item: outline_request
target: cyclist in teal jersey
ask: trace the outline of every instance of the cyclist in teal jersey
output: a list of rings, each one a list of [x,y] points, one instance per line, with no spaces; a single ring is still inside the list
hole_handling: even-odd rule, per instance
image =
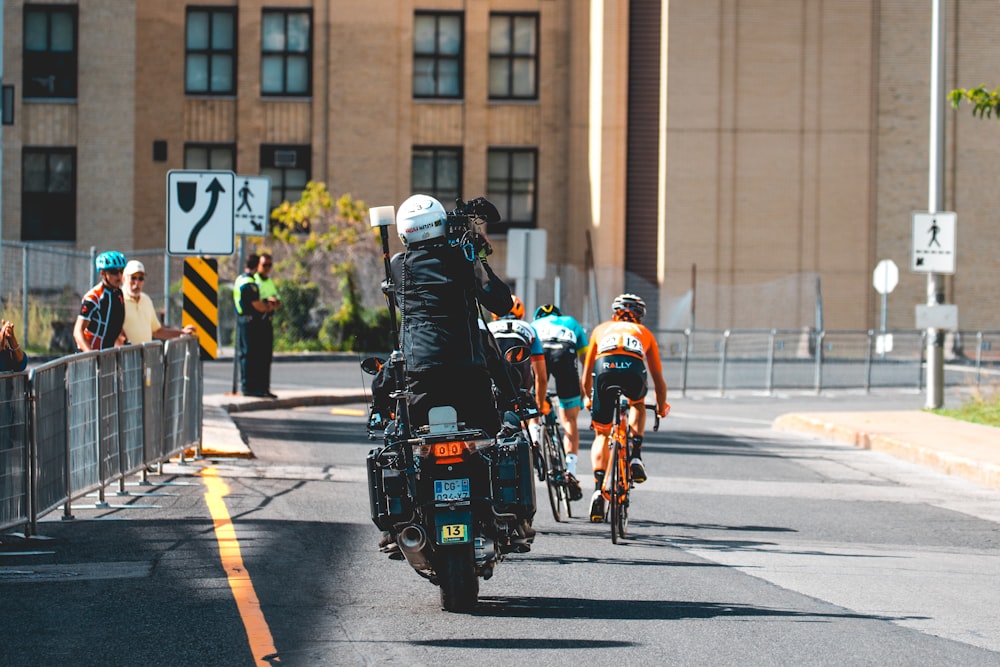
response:
[[[542,343],[547,373],[553,377],[556,387],[558,412],[564,435],[564,449],[566,453],[566,465],[570,480],[571,500],[580,500],[582,493],[576,477],[576,467],[579,449],[579,434],[577,420],[582,403],[579,356],[587,350],[588,340],[585,330],[575,318],[562,314],[557,305],[545,304],[536,309],[532,323]]]

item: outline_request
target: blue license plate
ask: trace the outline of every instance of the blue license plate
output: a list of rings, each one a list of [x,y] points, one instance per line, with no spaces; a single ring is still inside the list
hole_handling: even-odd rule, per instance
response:
[[[470,498],[470,486],[468,477],[457,479],[434,480],[434,501],[447,501],[464,500]]]

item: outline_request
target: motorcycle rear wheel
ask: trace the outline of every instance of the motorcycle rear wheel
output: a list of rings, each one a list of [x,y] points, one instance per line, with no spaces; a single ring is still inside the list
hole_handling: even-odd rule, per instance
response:
[[[478,601],[479,581],[474,570],[474,560],[475,556],[473,544],[456,546],[439,547],[435,565],[440,592],[441,606],[444,611],[457,612],[470,610]]]

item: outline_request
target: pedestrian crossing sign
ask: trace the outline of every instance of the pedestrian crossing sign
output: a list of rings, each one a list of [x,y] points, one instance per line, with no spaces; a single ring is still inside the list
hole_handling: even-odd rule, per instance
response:
[[[235,179],[234,210],[234,231],[235,235],[258,236],[266,236],[268,229],[271,209],[270,202],[271,186],[269,177],[237,175]]]
[[[911,271],[921,273],[955,274],[955,247],[957,214],[953,212],[922,212],[914,211],[912,215],[912,242]]]

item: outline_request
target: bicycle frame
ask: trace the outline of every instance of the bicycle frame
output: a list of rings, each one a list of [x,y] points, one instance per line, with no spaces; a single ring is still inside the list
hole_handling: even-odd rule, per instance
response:
[[[626,537],[630,491],[633,485],[629,463],[631,454],[630,429],[628,421],[629,403],[619,388],[616,393],[611,431],[608,441],[608,446],[611,451],[602,486],[602,494],[609,507],[609,519],[611,524],[612,542],[616,544]]]
[[[616,392],[612,423],[612,429],[608,439],[608,446],[611,451],[602,486],[602,494],[609,507],[609,520],[611,524],[612,543],[616,544],[627,537],[630,491],[635,485],[632,475],[630,462],[632,458],[631,428],[628,420],[631,404],[618,387]],[[656,406],[648,404],[644,405],[638,404],[636,408],[656,410]],[[660,418],[657,414],[654,421],[654,431],[658,430]]]

